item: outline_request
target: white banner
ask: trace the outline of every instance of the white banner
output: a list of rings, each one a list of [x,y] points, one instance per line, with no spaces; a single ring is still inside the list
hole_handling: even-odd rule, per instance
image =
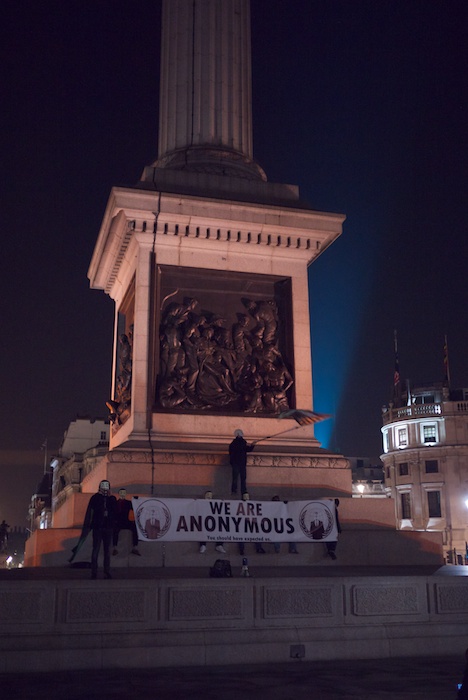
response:
[[[337,540],[337,531],[335,513],[335,505],[333,500],[294,501],[285,503],[278,501],[251,501],[204,499],[167,499],[151,497],[147,498],[133,498],[132,502],[139,539],[146,541],[248,542],[324,542]]]

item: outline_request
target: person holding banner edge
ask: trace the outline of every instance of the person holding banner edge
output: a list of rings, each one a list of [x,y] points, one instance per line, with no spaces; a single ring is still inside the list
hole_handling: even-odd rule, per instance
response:
[[[289,542],[288,545],[288,550],[290,554],[297,554],[299,553],[295,542]],[[279,542],[273,542],[275,554],[276,553],[280,553],[280,548],[281,546]],[[273,502],[278,502],[281,500],[280,499],[279,495],[275,495],[272,499]],[[283,502],[287,504],[287,501]]]
[[[266,550],[263,547],[261,542],[255,542],[255,550],[257,554],[265,554]],[[238,542],[239,555],[244,556],[245,548],[245,542]],[[250,495],[245,491],[242,495],[242,501],[246,501],[250,500]]]
[[[226,555],[226,551],[224,547],[224,542],[220,541],[216,541],[215,550]],[[204,554],[206,551],[206,542],[199,542],[199,553]],[[213,495],[211,490],[205,492],[204,498],[211,500]]]
[[[121,488],[118,493],[119,497],[116,503],[116,520],[113,532],[113,556],[117,555],[118,551],[117,547],[119,538],[120,531],[123,529],[130,531],[132,536],[132,548],[131,553],[135,555],[141,556],[141,555],[138,549],[138,536],[135,524],[134,514],[131,501],[126,499],[127,492],[125,488]]]
[[[327,555],[333,560],[337,560],[336,551],[337,545],[337,541],[327,541],[326,543]],[[338,509],[340,502],[338,498],[334,498],[335,512],[335,519],[338,533],[341,533],[341,527],[339,519]]]

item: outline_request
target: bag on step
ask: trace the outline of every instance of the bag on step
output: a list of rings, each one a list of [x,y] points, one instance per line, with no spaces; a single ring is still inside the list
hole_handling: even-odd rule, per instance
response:
[[[232,577],[231,565],[229,560],[217,559],[214,564],[210,569],[209,573],[210,577],[219,578],[225,578]]]

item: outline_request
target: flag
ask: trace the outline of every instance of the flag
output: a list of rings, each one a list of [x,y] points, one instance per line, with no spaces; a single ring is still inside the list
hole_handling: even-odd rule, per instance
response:
[[[327,419],[332,416],[329,414],[323,414],[308,410],[292,409],[282,412],[279,416],[279,418],[293,418],[300,426],[304,426],[310,424],[319,422]]]
[[[394,376],[394,387],[398,387],[397,386],[400,382],[399,360],[397,342],[397,333],[398,332],[394,331],[394,343],[395,353]]]
[[[407,394],[407,406],[411,406],[412,404],[412,397],[410,385],[410,380],[408,379],[406,380],[406,384],[407,390],[406,388]]]
[[[450,373],[448,353],[448,346],[447,335],[445,335],[444,340],[444,379],[449,388],[450,388]]]

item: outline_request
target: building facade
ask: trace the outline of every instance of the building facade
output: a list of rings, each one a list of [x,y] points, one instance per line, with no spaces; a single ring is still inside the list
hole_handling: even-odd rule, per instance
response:
[[[91,419],[87,417],[78,417],[73,421],[71,421],[65,433],[58,455],[51,460],[51,466],[53,470],[52,493],[51,505],[53,514],[64,502],[76,492],[81,492],[81,483],[88,473],[92,471],[97,462],[106,454],[109,444],[109,421],[101,419]]]
[[[461,563],[466,556],[468,535],[468,389],[451,391],[445,384],[417,388],[403,395],[400,407],[383,407],[383,453],[381,457],[384,466],[386,489],[395,502],[397,528],[404,530],[441,531],[448,562]]]
[[[75,420],[71,421],[66,431],[57,455],[52,457],[46,466],[44,474],[31,498],[28,514],[29,528],[31,533],[39,529],[49,529],[53,524],[55,511],[76,493],[81,492],[81,484],[86,475],[92,471],[98,461],[106,454],[109,444],[109,420],[93,419],[78,416]]]
[[[372,464],[370,458],[354,457],[348,457],[352,474],[352,494],[353,498],[387,498],[388,496],[385,488],[383,468],[381,464],[377,465]]]

